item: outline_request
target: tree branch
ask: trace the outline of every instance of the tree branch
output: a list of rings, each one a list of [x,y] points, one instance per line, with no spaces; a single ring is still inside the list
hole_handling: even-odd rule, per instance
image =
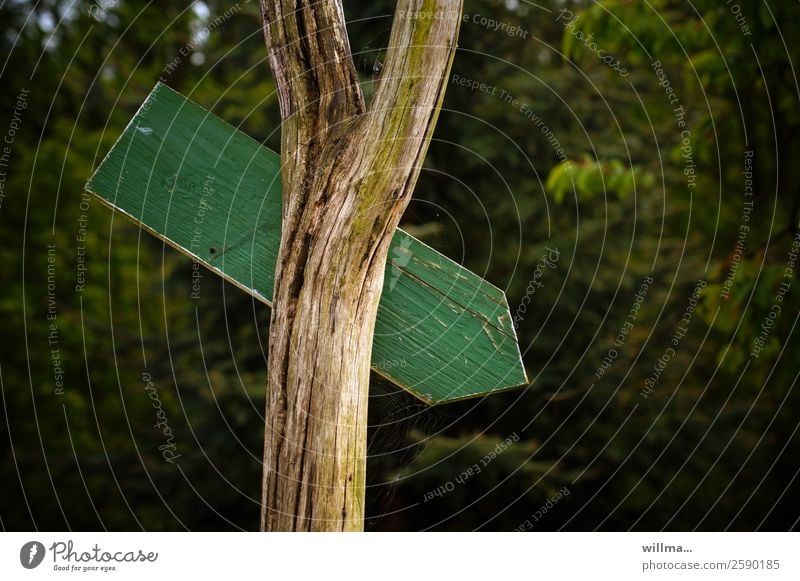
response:
[[[376,157],[387,154],[403,166],[410,164],[415,165],[422,160],[437,118],[456,48],[462,8],[462,0],[398,0],[387,55],[378,89],[370,108],[370,114],[364,122],[382,129],[375,137],[385,144],[386,151]]]
[[[270,64],[275,75],[282,117],[286,121],[296,116],[306,120],[326,123],[330,126],[364,111],[364,102],[350,51],[344,15],[339,0],[261,0],[265,36]]]
[[[350,140],[352,145],[371,144],[366,148],[360,146],[358,171],[364,176],[359,192],[359,206],[365,221],[382,224],[393,231],[410,200],[437,119],[457,45],[457,37],[461,20],[462,0],[398,0],[386,59],[377,91],[367,113],[359,118],[357,127],[350,132]]]

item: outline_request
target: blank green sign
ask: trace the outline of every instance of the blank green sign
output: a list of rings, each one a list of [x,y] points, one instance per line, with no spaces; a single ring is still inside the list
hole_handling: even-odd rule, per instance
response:
[[[280,156],[166,86],[158,84],[85,188],[133,222],[270,306],[280,237],[281,199]],[[372,356],[372,370],[430,404],[472,397],[519,386],[527,382],[506,298],[501,290],[399,229],[392,241],[377,321]]]

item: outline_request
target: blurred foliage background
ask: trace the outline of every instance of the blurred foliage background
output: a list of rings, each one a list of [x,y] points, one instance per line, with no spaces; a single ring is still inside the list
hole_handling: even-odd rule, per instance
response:
[[[372,387],[367,530],[509,530],[792,529],[798,525],[798,333],[799,283],[789,261],[798,235],[800,116],[796,63],[800,23],[795,3],[694,1],[600,2],[467,0],[453,74],[498,88],[494,94],[451,83],[405,228],[507,291],[513,313],[527,292],[531,300],[517,328],[532,386],[527,389],[431,409],[376,379]],[[277,151],[280,121],[256,2],[147,2],[143,0],[11,1],[0,7],[2,70],[0,133],[5,134],[0,236],[3,294],[0,300],[1,481],[0,520],[3,529],[257,530],[268,310],[207,272],[199,300],[190,300],[192,272],[190,261],[93,201],[81,207],[83,185],[159,78]],[[388,40],[393,2],[345,2],[354,56],[368,96],[372,94]],[[151,377],[175,438],[176,462],[165,462],[143,372]],[[699,280],[706,283],[685,333],[672,344]],[[531,287],[533,273],[548,249],[558,249],[559,262]],[[745,196],[745,169],[752,169],[752,196]],[[62,370],[63,393],[56,392],[55,361]],[[543,514],[537,512],[561,490],[568,490]],[[86,265],[84,289],[76,290],[81,262]],[[487,19],[508,24],[496,31]]]

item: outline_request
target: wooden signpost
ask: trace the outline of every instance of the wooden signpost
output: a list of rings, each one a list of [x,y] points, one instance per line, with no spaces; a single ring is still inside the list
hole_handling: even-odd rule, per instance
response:
[[[96,171],[85,188],[112,209],[264,303],[271,306],[281,224],[280,156],[161,83],[157,85]],[[510,389],[528,383],[504,292],[398,228],[392,241],[376,323],[372,356],[372,370],[427,403],[438,404]]]

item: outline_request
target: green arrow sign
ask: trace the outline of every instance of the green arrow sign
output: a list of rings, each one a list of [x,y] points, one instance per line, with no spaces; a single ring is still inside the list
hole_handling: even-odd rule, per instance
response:
[[[164,85],[157,85],[92,177],[85,189],[144,229],[270,306],[280,237],[281,197],[280,156]],[[399,229],[392,240],[376,325],[372,357],[372,370],[431,405],[514,388],[527,382],[506,298],[501,290]]]

